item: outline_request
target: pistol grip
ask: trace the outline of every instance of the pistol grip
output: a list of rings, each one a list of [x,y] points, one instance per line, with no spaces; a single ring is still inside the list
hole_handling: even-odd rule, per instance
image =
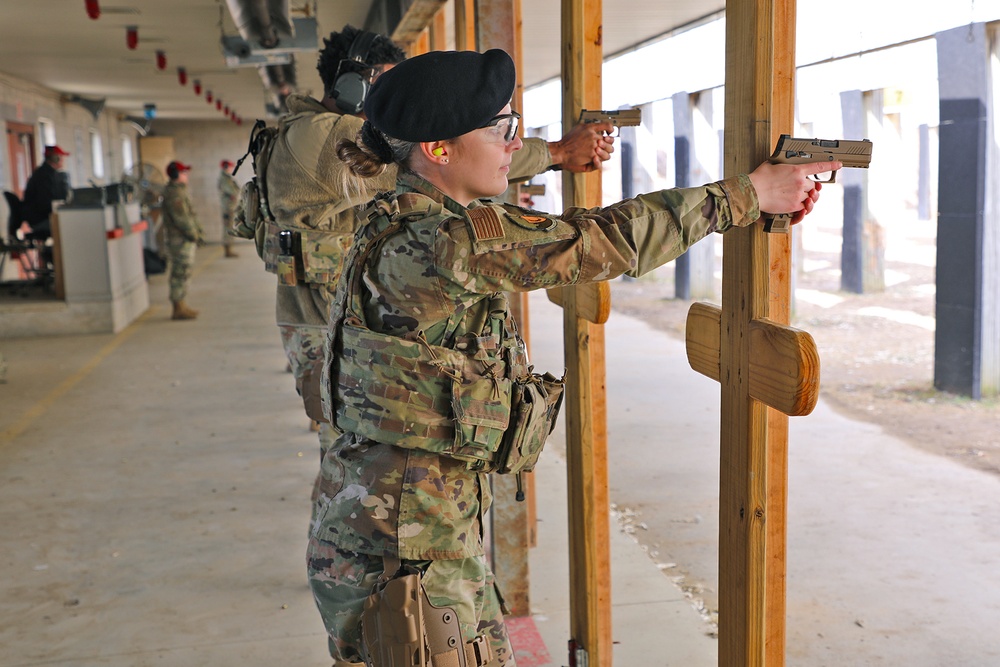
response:
[[[792,214],[777,214],[776,215],[764,214],[764,231],[767,233],[779,233],[786,234],[790,231]]]

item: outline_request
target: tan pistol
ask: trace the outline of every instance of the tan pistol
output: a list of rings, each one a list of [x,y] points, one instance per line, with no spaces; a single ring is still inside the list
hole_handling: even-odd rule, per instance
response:
[[[843,167],[858,168],[868,168],[870,164],[873,144],[870,140],[831,140],[812,138],[795,138],[783,133],[779,138],[774,152],[768,161],[774,164],[799,164],[842,161]],[[771,233],[788,233],[791,225],[792,213],[774,214],[764,214],[764,231]],[[815,175],[809,177],[813,180],[820,183],[835,183],[837,170],[833,170],[829,179],[824,180]]]

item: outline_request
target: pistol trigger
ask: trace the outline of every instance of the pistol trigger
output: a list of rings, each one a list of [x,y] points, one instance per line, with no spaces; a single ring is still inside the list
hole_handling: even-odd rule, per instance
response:
[[[821,179],[819,174],[808,175],[808,178],[814,182],[821,183],[834,183],[836,178],[836,170],[830,172],[831,175],[829,179]]]

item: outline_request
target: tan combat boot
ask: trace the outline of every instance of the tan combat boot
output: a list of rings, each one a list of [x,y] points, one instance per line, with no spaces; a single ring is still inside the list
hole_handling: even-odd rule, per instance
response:
[[[186,320],[195,319],[198,315],[199,311],[190,308],[182,301],[175,301],[173,304],[173,311],[171,319],[176,320]]]
[[[224,246],[224,257],[229,258],[237,258],[239,255],[231,248],[233,247],[226,245],[228,246]]]

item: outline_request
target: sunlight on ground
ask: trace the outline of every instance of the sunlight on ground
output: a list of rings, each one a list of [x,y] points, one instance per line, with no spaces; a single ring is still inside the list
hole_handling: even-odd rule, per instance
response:
[[[824,308],[831,308],[843,302],[844,298],[832,293],[809,289],[799,288],[795,292],[795,298],[800,301]]]
[[[935,331],[935,318],[933,317],[920,315],[911,311],[905,311],[873,306],[860,308],[856,311],[859,315],[884,318],[902,324],[916,326],[931,331]]]

